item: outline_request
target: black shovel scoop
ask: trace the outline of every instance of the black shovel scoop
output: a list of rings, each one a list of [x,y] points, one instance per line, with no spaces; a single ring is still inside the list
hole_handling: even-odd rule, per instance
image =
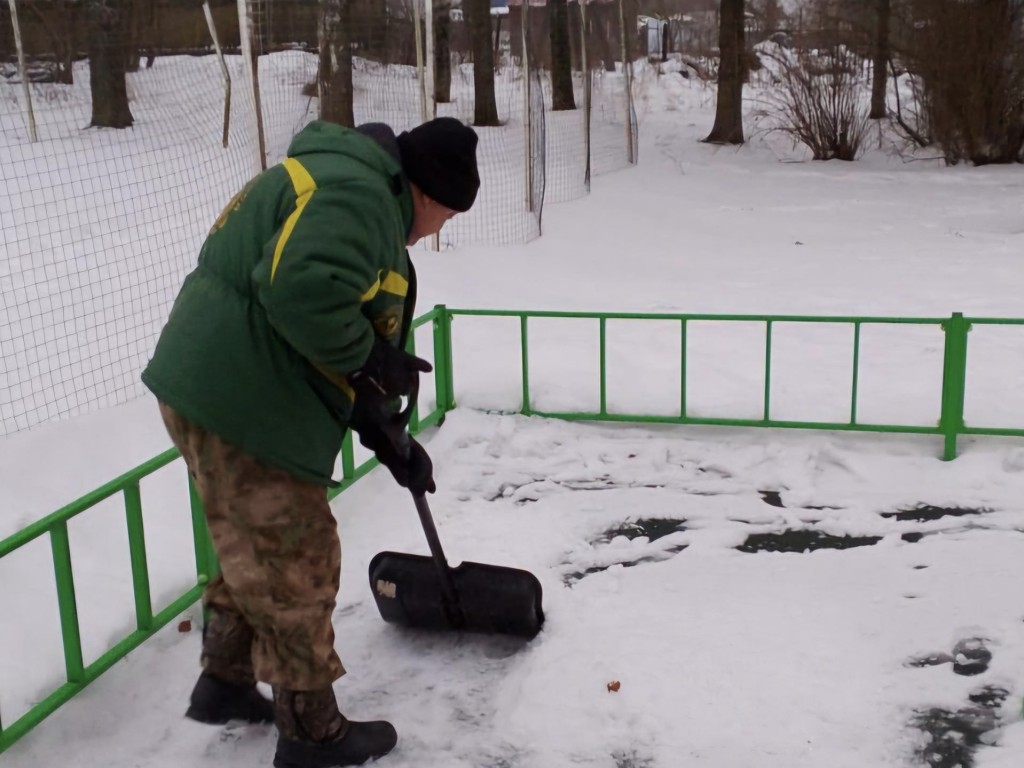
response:
[[[532,638],[539,632],[544,621],[541,584],[534,575],[524,570],[465,561],[453,569],[448,566],[425,496],[414,493],[413,497],[432,557],[386,551],[377,554],[371,561],[369,568],[370,587],[382,618],[386,621],[422,629],[496,633]],[[395,435],[396,443],[409,451],[406,427],[416,398],[414,392],[406,409],[392,423],[401,425],[401,435]]]

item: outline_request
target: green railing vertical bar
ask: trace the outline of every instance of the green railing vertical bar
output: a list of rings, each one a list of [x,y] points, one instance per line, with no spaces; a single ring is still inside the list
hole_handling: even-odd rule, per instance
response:
[[[967,351],[967,336],[969,325],[961,313],[955,313],[941,325],[945,335],[941,411],[939,426],[944,438],[943,460],[951,460],[957,457],[957,437],[964,427],[963,413],[965,398]]]
[[[124,492],[125,507],[136,616],[137,628],[143,631],[151,629],[153,625],[153,615],[147,555],[145,542],[140,485],[136,482],[125,487]]]
[[[445,316],[442,305],[437,305],[435,309],[435,315],[432,322],[434,350],[434,366],[435,398],[437,406],[443,412],[447,410],[448,397],[447,382],[447,357],[445,341]]]
[[[450,314],[445,306],[441,305],[439,312],[440,329],[440,339],[443,351],[445,400],[442,413],[446,413],[454,408],[456,404],[454,373],[454,346],[452,328],[454,317]]]
[[[773,320],[767,320],[765,334],[765,365],[764,388],[763,413],[763,420],[766,422],[770,420],[771,371]]]
[[[413,404],[413,406],[408,426],[409,431],[414,434],[419,430],[419,407],[418,402]],[[415,330],[411,328],[406,343],[406,351],[412,355],[416,355]]]
[[[681,325],[680,356],[680,418],[687,419],[687,340],[688,328],[687,321],[685,318],[680,321]]]
[[[861,323],[858,321],[853,323],[854,327],[852,374],[850,418],[849,424],[853,425],[856,424],[857,418],[858,391],[859,383],[860,340],[861,338]]]
[[[208,527],[204,521],[203,530],[203,535],[206,545],[207,550],[208,578],[211,581],[219,576],[221,571],[219,561],[211,534]]]
[[[191,520],[192,520],[193,538],[196,571],[198,583],[205,584],[208,579],[209,568],[208,561],[208,549],[204,535],[206,523],[202,504],[193,478],[189,472],[188,483]]]
[[[203,505],[194,481],[190,472],[188,480],[190,507],[192,521],[197,581],[199,585],[206,585],[212,577],[211,549]]]
[[[599,347],[600,383],[599,387],[600,395],[600,408],[599,412],[602,416],[607,414],[607,318],[599,317]]]
[[[444,411],[449,411],[456,407],[456,401],[454,381],[454,348],[452,331],[453,315],[442,304],[441,311],[444,333],[443,341],[445,353],[444,357],[447,398]]]
[[[520,318],[521,342],[521,363],[522,385],[522,413],[528,415],[532,412],[530,400],[529,381],[529,352],[528,329],[528,316],[524,313]]]
[[[82,649],[67,522],[56,523],[51,529],[50,535],[57,592],[57,596],[63,643],[67,679],[69,683],[82,683],[85,676]]]
[[[341,452],[342,476],[343,480],[351,480],[355,475],[354,442],[353,432],[350,428],[344,435]]]

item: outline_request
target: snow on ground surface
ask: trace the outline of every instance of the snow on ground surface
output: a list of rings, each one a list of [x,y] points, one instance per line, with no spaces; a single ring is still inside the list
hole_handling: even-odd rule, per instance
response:
[[[743,766],[896,766],[910,764],[925,738],[907,726],[916,713],[939,707],[955,713],[987,685],[1013,697],[1004,717],[1012,721],[1024,670],[1024,610],[1017,599],[1024,546],[1024,505],[1020,502],[1024,451],[999,444],[980,446],[950,465],[933,458],[926,441],[737,431],[571,425],[518,416],[495,416],[459,409],[429,441],[441,490],[431,501],[450,559],[527,567],[545,588],[546,627],[534,641],[415,634],[384,624],[378,616],[364,574],[376,550],[426,551],[411,502],[378,472],[335,501],[344,548],[343,586],[336,614],[339,649],[350,672],[336,686],[346,712],[355,717],[390,717],[403,738],[387,764],[398,766]],[[172,628],[129,658],[4,755],[9,766],[265,765],[275,736],[270,728],[206,728],[181,720],[194,672],[200,633],[179,634]],[[853,539],[860,546],[800,553],[756,551],[772,543],[755,537],[790,529]],[[959,640],[982,638],[993,659],[980,676],[956,675],[950,655]],[[920,503],[970,512],[931,519]],[[1010,742],[981,756],[1021,755]],[[910,661],[938,657],[936,666],[911,666]]]
[[[1012,439],[961,440],[961,458],[941,463],[938,438],[771,431],[574,424],[471,410],[519,408],[517,321],[455,319],[457,411],[425,439],[437,466],[439,492],[431,501],[449,558],[528,568],[544,584],[547,625],[535,640],[416,635],[381,622],[366,583],[367,563],[377,550],[426,551],[410,500],[381,473],[374,473],[335,501],[345,556],[335,629],[348,673],[335,688],[351,717],[388,717],[400,732],[399,748],[379,765],[643,768],[678,766],[904,766],[924,763],[930,737],[913,723],[926,719],[953,742],[984,741],[973,757],[979,768],[1007,768],[1024,762],[1024,597],[1024,445]],[[422,306],[635,311],[944,317],[950,314],[1020,316],[1021,168],[945,169],[925,159],[906,163],[885,144],[855,164],[810,164],[777,137],[756,135],[741,149],[700,145],[713,120],[713,93],[676,75],[640,80],[641,163],[637,169],[603,177],[590,196],[545,210],[543,237],[529,244],[417,254]],[[275,738],[272,728],[206,728],[180,717],[195,675],[200,635],[169,627],[4,754],[3,767],[159,768],[269,765]],[[0,443],[1,537],[169,447],[150,398],[18,434]],[[0,631],[0,712],[8,724],[62,678],[62,665],[47,542],[40,541],[0,562]],[[910,423],[935,423],[943,346],[938,326],[883,328],[865,342],[861,411]],[[70,524],[87,662],[132,626],[124,513],[112,502]],[[850,329],[816,326],[781,333],[773,378],[773,416],[842,418],[848,411]],[[763,391],[764,328],[729,325],[695,330],[688,356],[694,413],[758,417]],[[675,326],[609,326],[609,407],[661,413],[678,406],[679,337]],[[531,385],[536,408],[590,410],[597,396],[595,324],[549,322],[531,335]],[[996,426],[1024,425],[1022,330],[974,328],[968,375],[968,421]],[[156,608],[189,586],[191,538],[180,462],[142,484]]]

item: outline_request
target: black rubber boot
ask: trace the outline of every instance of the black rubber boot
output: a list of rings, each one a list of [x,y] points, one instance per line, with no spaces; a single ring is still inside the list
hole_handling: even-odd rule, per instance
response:
[[[332,742],[318,743],[293,740],[280,735],[274,762],[275,768],[337,768],[343,766],[357,766],[386,755],[393,749],[397,742],[397,733],[392,725],[385,721],[356,722],[348,721],[342,735]]]
[[[202,673],[191,694],[190,705],[186,713],[186,717],[205,724],[224,724],[233,720],[243,721],[251,723],[269,723],[274,721],[274,707],[272,702],[261,694],[254,684],[236,684],[223,681],[204,672]]]
[[[333,689],[307,692],[295,692],[275,688],[275,721],[280,732],[274,762],[275,768],[337,768],[360,765],[383,756],[390,752],[397,743],[397,734],[393,726],[385,721],[356,722],[347,720],[338,709]]]

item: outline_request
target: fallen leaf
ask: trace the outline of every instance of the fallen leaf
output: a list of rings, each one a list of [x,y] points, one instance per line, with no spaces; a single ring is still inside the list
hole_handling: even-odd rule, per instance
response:
[[[615,680],[608,683],[607,688],[608,692],[618,692],[621,686],[620,681]]]
[[[180,633],[185,633],[190,632],[192,628],[192,624],[191,620],[183,620],[178,624],[177,628]]]

